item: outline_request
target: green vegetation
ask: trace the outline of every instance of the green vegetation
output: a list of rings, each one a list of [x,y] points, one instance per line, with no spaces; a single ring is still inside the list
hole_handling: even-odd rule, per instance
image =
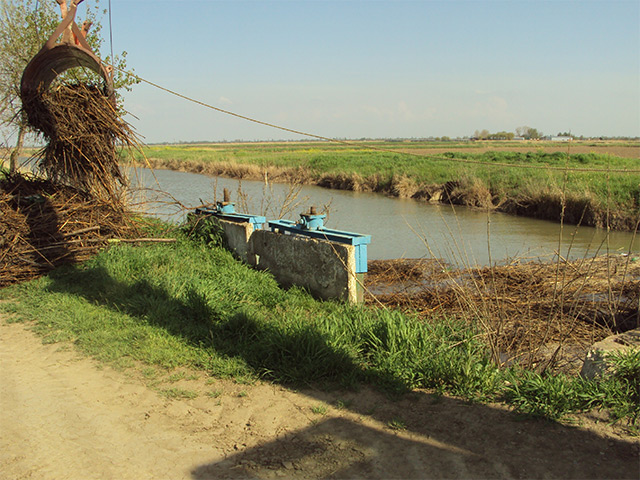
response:
[[[198,393],[193,391],[177,388],[171,388],[169,389],[161,390],[161,393],[168,398],[179,399],[190,399],[197,398]]]
[[[393,418],[395,419],[391,419],[387,424],[388,428],[399,431],[406,430],[406,423],[402,420],[397,418]]]
[[[450,201],[457,204],[496,209],[509,213],[559,221],[564,207],[565,222],[625,230],[636,229],[640,207],[639,174],[618,173],[607,170],[635,170],[639,168],[637,158],[627,158],[601,153],[573,153],[565,151],[547,151],[551,146],[540,141],[523,148],[523,142],[488,142],[487,146],[501,149],[478,152],[478,143],[455,144],[424,142],[368,142],[359,144],[309,143],[187,145],[146,147],[144,153],[152,166],[243,178],[263,179],[266,174],[273,181],[306,183],[341,189],[383,192],[394,196],[419,198],[431,201]],[[589,143],[581,143],[581,151],[592,147]],[[139,153],[136,162],[145,164]],[[594,169],[598,171],[575,171],[575,169]]]
[[[252,270],[233,259],[230,253],[219,247],[208,247],[202,242],[180,237],[176,244],[157,244],[141,247],[115,245],[83,264],[61,268],[42,278],[0,290],[0,309],[16,321],[32,321],[35,329],[50,341],[72,341],[78,349],[100,360],[124,368],[139,368],[143,375],[155,377],[152,369],[198,370],[213,377],[234,379],[240,383],[249,383],[259,378],[289,385],[350,386],[370,384],[389,392],[405,392],[413,388],[425,388],[475,401],[504,400],[523,413],[554,418],[585,409],[607,408],[616,416],[635,421],[640,411],[637,395],[640,358],[623,358],[618,362],[617,373],[605,381],[593,382],[560,376],[543,376],[516,368],[500,369],[492,361],[478,326],[452,318],[435,317],[427,321],[396,311],[317,301],[300,288],[280,289],[270,274]],[[195,392],[170,387],[163,393],[171,397],[190,398]],[[184,379],[184,373],[170,373],[170,382]]]
[[[326,415],[327,411],[328,411],[326,406],[320,404],[312,407],[311,408],[312,413],[319,415]]]

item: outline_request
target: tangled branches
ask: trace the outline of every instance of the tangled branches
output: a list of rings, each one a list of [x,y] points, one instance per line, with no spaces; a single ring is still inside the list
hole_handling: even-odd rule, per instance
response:
[[[20,175],[0,181],[0,287],[26,280],[43,274],[62,264],[85,260],[107,245],[110,239],[132,238],[138,233],[136,227],[123,207],[90,196],[72,187],[64,187],[50,181],[26,179]]]
[[[119,200],[120,193],[126,182],[118,164],[118,145],[131,147],[137,144],[131,127],[121,119],[114,106],[98,87],[83,83],[71,84],[66,83],[43,92],[36,92],[29,97],[23,99],[23,108],[30,126],[42,134],[48,144],[36,156],[38,167],[50,180],[82,190],[94,196],[111,200]]]

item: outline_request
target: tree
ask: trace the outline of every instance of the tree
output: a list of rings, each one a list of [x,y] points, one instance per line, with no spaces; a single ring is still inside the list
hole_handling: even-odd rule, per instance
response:
[[[474,137],[481,140],[485,140],[489,138],[490,132],[486,129],[481,130],[483,131],[476,130],[474,133]]]
[[[536,129],[528,126],[517,127],[516,130],[517,135],[526,139],[536,139],[541,138],[543,134]]]
[[[502,131],[495,133],[491,135],[491,138],[497,140],[512,140],[514,137],[514,133],[510,132]]]
[[[9,161],[11,171],[15,170],[24,139],[29,127],[21,111],[20,82],[24,68],[31,59],[40,49],[61,21],[58,5],[63,0],[0,0],[0,126],[6,131],[17,134],[16,144],[11,153]],[[98,17],[100,12],[99,0],[95,0],[92,7],[87,9],[87,21],[92,23],[92,28],[87,35],[87,41],[98,56],[102,45],[101,31],[102,27]],[[135,78],[120,72],[126,69],[126,51],[119,55],[115,55],[112,64],[110,56],[104,56],[104,63],[115,65],[114,87],[128,89],[137,82]],[[78,3],[84,0],[74,0]]]

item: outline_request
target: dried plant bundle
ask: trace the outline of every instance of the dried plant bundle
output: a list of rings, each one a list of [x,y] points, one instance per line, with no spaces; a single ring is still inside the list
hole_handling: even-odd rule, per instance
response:
[[[96,196],[106,196],[112,200],[119,199],[122,188],[126,183],[125,177],[120,170],[118,163],[118,146],[130,147],[137,144],[132,129],[120,116],[111,101],[103,93],[99,87],[85,83],[64,83],[48,90],[35,92],[30,98],[23,98],[23,108],[30,126],[40,133],[48,143],[35,157],[38,167],[50,180],[80,189]]]
[[[73,187],[59,185],[49,180],[28,179],[22,176],[15,176],[0,181],[0,287],[30,279],[48,272],[59,265],[88,259],[112,239],[133,238],[138,235],[138,230],[125,209],[120,205],[93,197]]]

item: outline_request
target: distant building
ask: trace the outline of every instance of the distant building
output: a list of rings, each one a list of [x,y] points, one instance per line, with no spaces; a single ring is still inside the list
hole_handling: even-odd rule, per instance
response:
[[[550,140],[556,142],[568,142],[572,141],[572,137],[568,136],[552,136]]]

